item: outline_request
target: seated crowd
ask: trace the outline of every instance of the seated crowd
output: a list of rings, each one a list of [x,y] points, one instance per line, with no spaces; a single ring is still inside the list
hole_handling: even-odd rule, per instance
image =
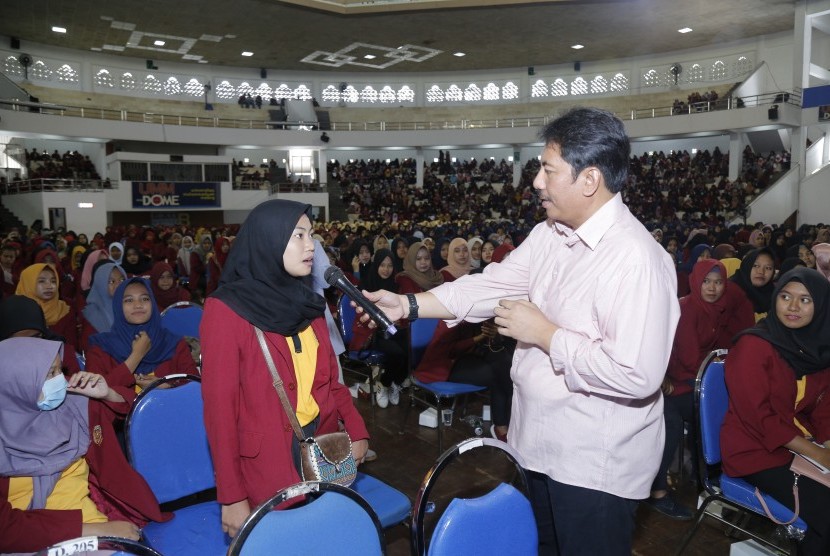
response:
[[[25,162],[29,179],[38,179],[42,178],[57,179],[100,180],[101,178],[89,156],[83,155],[76,151],[68,151],[61,155],[56,149],[51,155],[45,151],[39,153],[35,147],[30,151],[24,150]]]
[[[102,531],[135,538],[143,523],[165,519],[140,476],[123,471],[127,464],[119,450],[82,452],[78,438],[95,425],[109,435],[141,390],[161,375],[199,372],[185,340],[161,328],[159,312],[179,300],[203,301],[219,288],[209,303],[231,314],[236,298],[219,287],[233,249],[250,249],[237,224],[193,229],[183,226],[112,226],[90,238],[70,231],[12,230],[3,237],[0,264],[3,271],[2,340],[29,335],[44,339],[39,344],[8,340],[0,343],[0,365],[11,384],[44,392],[43,406],[24,408],[51,443],[72,437],[79,446],[59,462],[49,485],[22,485],[18,479],[33,476],[32,464],[0,458],[0,550],[35,550],[61,538]],[[830,463],[808,438],[830,447],[830,380],[827,340],[830,335],[830,226],[774,224],[728,225],[727,221],[789,164],[787,154],[762,156],[744,152],[742,177],[732,184],[726,178],[729,154],[715,152],[645,154],[631,159],[631,183],[622,193],[631,211],[643,221],[676,264],[681,314],[663,386],[666,441],[648,504],[671,518],[692,519],[691,510],[673,499],[667,478],[686,424],[693,419],[693,381],[704,357],[715,348],[734,349],[726,361],[731,405],[723,438],[725,469],[788,501],[786,491],[787,449]],[[354,283],[367,290],[419,293],[502,262],[542,218],[531,183],[539,161],[528,162],[518,186],[512,186],[512,166],[503,161],[454,162],[444,153],[431,165],[423,188],[414,188],[414,161],[331,163],[328,180],[340,182],[346,202],[361,221],[308,223],[318,249]],[[490,390],[494,438],[508,439],[512,391],[510,370],[515,341],[501,337],[492,321],[452,327],[440,323],[420,364],[413,369],[408,360],[406,321],[396,323],[401,333],[389,338],[357,321],[349,350],[375,349],[384,354],[374,395],[379,408],[397,405],[411,374],[423,382],[450,381],[481,384]],[[830,543],[827,487],[802,483],[801,515],[811,528],[802,544],[805,554],[826,554]],[[27,543],[21,515],[54,509],[54,536]],[[21,423],[9,408],[22,404],[4,393],[0,411],[3,450],[20,440]],[[48,397],[47,387],[64,369],[73,405]],[[130,487],[116,493],[103,487],[113,472],[125,473]],[[285,266],[280,281],[300,291],[295,270]],[[325,291],[329,311],[337,316],[337,292]],[[89,373],[80,371],[74,353],[85,353]],[[290,213],[300,230],[308,218],[295,211]],[[50,491],[72,501],[52,506]],[[353,397],[367,391],[360,383],[351,389]],[[278,226],[263,216],[259,226]],[[26,366],[9,364],[16,358],[26,359]],[[273,233],[288,237],[290,232],[281,228]],[[733,394],[749,383],[759,385]],[[235,268],[232,280],[242,280]]]

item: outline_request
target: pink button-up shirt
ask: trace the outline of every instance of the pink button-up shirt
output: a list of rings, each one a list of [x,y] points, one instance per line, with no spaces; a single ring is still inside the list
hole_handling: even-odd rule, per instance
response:
[[[629,499],[646,499],[660,463],[664,444],[663,399],[659,388],[664,376],[679,316],[675,270],[669,256],[616,195],[576,230],[547,222],[537,225],[526,240],[501,264],[489,264],[482,274],[468,276],[430,290],[457,318],[448,322],[451,326],[463,320],[477,322],[491,317],[500,299],[529,299],[560,329],[553,335],[548,354],[539,348],[519,342],[514,356],[511,376],[515,386],[508,442],[521,453],[528,469],[544,473],[559,482],[606,492]]]

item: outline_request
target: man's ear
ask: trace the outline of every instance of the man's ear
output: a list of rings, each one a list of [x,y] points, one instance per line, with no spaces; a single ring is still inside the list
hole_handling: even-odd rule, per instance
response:
[[[582,170],[583,181],[582,194],[586,197],[592,197],[596,194],[600,187],[603,187],[603,175],[597,167],[590,166]]]

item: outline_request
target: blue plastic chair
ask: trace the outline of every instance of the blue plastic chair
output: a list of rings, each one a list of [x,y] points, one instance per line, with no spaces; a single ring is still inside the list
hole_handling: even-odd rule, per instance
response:
[[[459,396],[486,390],[486,387],[472,384],[443,381],[424,383],[413,376],[411,380],[414,387],[430,393],[434,398],[434,403],[418,398],[415,392],[411,395],[413,401],[418,401],[424,405],[435,408],[437,415],[438,447],[439,455],[443,449],[443,423],[441,412],[443,399],[451,399],[453,409],[455,405],[455,400]],[[411,371],[417,367],[432,339],[440,319],[423,318],[411,322],[410,326],[409,349],[409,363]],[[405,424],[412,404],[409,404],[405,412],[402,425]],[[400,432],[403,433],[403,425]]]
[[[215,487],[214,472],[204,425],[200,378],[196,376],[178,374],[161,378],[142,391],[136,399],[127,418],[125,429],[128,459],[132,465],[144,478],[161,504],[194,495]],[[222,530],[220,505],[215,500],[186,506],[176,511],[172,520],[162,523],[148,523],[142,531],[149,545],[164,554],[183,556],[220,555],[226,552],[230,539]],[[158,388],[164,383],[186,381],[182,385],[167,389]]]
[[[38,552],[36,556],[59,555],[66,554],[120,556],[162,556],[159,552],[138,542],[125,538],[105,536],[86,536],[64,541],[51,546],[47,549]]]
[[[538,551],[538,535],[536,522],[529,499],[518,489],[510,484],[502,482],[489,492],[477,498],[453,498],[436,523],[427,549],[424,520],[429,505],[434,506],[429,497],[443,470],[460,455],[473,450],[487,447],[501,451],[515,467],[518,486],[527,492],[528,484],[523,462],[519,454],[503,442],[488,438],[471,438],[454,446],[442,454],[426,475],[417,495],[411,529],[411,546],[413,555],[450,556],[467,554],[500,556],[506,554],[522,556],[536,555]]]
[[[370,400],[373,410],[375,403],[375,379],[372,366],[383,367],[385,357],[383,351],[368,349],[356,351],[348,349],[341,357],[341,366],[346,370],[368,378],[370,390]],[[353,325],[357,316],[355,308],[351,306],[351,299],[343,293],[338,301],[338,310],[339,316],[337,321],[345,345],[348,346],[353,336]]]
[[[269,554],[292,555],[312,555],[339,554],[361,556],[386,555],[385,540],[379,519],[369,504],[352,490],[331,483],[305,482],[285,488],[255,509],[243,524],[229,547],[228,556],[259,556]],[[277,506],[304,495],[307,502],[287,509],[274,510]],[[325,524],[320,530],[315,531],[315,524]]]
[[[727,350],[717,350],[710,353],[702,364],[696,380],[694,397],[696,414],[698,418],[697,450],[699,459],[700,481],[707,493],[707,497],[699,508],[693,525],[683,539],[676,553],[681,554],[686,548],[706,516],[713,518],[776,550],[782,549],[770,541],[735,523],[707,510],[710,504],[716,501],[729,506],[741,513],[748,511],[769,520],[763,508],[755,496],[755,487],[741,478],[734,478],[718,471],[721,462],[720,429],[728,408],[728,394],[725,381],[723,358],[727,355]],[[787,508],[771,497],[762,493],[764,500],[773,516],[779,521],[786,522],[793,518],[793,510]],[[800,518],[785,528],[790,541],[802,537],[807,527]],[[787,549],[795,555],[795,542]]]
[[[163,310],[160,314],[163,326],[167,329],[181,336],[200,337],[199,328],[203,313],[203,309],[199,304],[187,301],[183,301],[172,304]]]
[[[411,511],[411,503],[409,499],[404,493],[377,479],[358,471],[356,480],[349,488],[361,496],[371,507],[378,517],[383,528],[401,524],[409,518]]]

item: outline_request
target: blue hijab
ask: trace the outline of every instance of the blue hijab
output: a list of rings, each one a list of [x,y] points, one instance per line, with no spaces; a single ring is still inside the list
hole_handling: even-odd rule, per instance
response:
[[[174,334],[162,326],[161,317],[148,280],[141,277],[134,277],[121,283],[114,293],[111,304],[114,321],[110,331],[97,334],[90,337],[90,345],[99,347],[118,361],[123,362],[129,357],[132,351],[132,343],[138,333],[143,331],[147,333],[150,338],[152,346],[134,371],[139,374],[148,374],[154,371],[158,365],[172,358],[182,337]],[[124,314],[123,305],[124,292],[128,286],[136,283],[143,285],[146,289],[151,301],[151,316],[146,323],[136,325],[128,323]]]
[[[87,303],[82,312],[86,320],[90,322],[97,332],[105,332],[109,331],[113,324],[112,300],[109,295],[108,284],[113,268],[117,268],[126,280],[126,273],[121,267],[112,262],[108,262],[100,265],[94,272],[89,294],[87,297]]]

